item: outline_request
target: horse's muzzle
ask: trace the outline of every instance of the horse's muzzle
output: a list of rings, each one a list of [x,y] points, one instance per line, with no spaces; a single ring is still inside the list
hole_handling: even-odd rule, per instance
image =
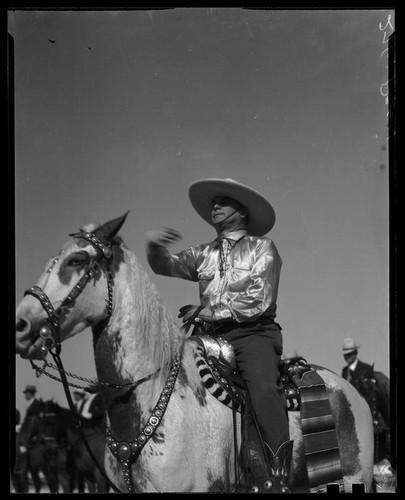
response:
[[[23,318],[17,318],[16,325],[16,354],[25,359],[43,359],[43,352],[42,354],[41,349],[43,342],[39,335],[34,333],[31,329],[31,325],[29,321],[28,321]]]

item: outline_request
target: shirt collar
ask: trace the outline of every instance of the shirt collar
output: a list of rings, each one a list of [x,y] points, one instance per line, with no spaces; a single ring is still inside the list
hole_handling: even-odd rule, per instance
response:
[[[356,359],[353,363],[349,365],[349,369],[353,371],[354,371],[358,363],[358,358],[356,358]]]
[[[233,246],[245,236],[246,236],[247,232],[246,230],[235,230],[237,231],[226,232],[228,233],[217,235],[219,236],[215,239],[219,244],[219,241],[223,239],[227,239],[232,246]]]

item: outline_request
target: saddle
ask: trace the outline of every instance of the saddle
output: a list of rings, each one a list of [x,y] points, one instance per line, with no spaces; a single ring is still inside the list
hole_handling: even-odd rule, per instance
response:
[[[254,484],[266,484],[266,479],[271,476],[266,447],[260,432],[246,385],[236,366],[234,350],[228,342],[220,337],[212,337],[208,335],[196,335],[192,337],[197,344],[195,357],[197,366],[206,389],[220,401],[232,409],[234,417],[235,440],[236,436],[236,412],[241,413],[241,449],[239,459],[239,465],[244,477],[244,487],[253,492]],[[340,460],[333,420],[323,380],[313,368],[300,356],[281,363],[279,367],[281,381],[288,411],[300,411],[303,434],[304,447],[308,449],[306,455],[308,473],[311,478],[309,485],[311,492],[318,492],[325,489],[323,474],[319,469],[319,460],[322,459],[324,468],[331,468],[329,480],[341,483]],[[317,414],[313,409],[314,398],[319,404],[320,422],[328,421],[328,433],[322,426],[314,427],[313,421]],[[325,443],[318,444],[316,430],[323,433]],[[235,441],[235,461],[238,456],[237,445]],[[236,488],[241,488],[237,483]]]
[[[216,382],[234,399],[237,409],[242,404],[246,404],[247,398],[247,390],[246,385],[236,366],[234,350],[229,342],[220,337],[212,337],[209,335],[195,335],[193,338],[197,343],[200,348],[200,353],[205,360]],[[300,410],[301,399],[299,389],[296,382],[293,377],[302,378],[303,374],[312,369],[302,357],[295,357],[283,362],[279,367],[281,382],[283,389],[283,393],[286,400],[288,411],[296,411]],[[219,392],[215,395],[219,399]]]
[[[241,449],[239,459],[239,465],[244,477],[244,487],[256,492],[257,484],[265,484],[267,479],[272,475],[267,457],[267,450],[261,434],[245,382],[241,376],[236,366],[234,350],[230,343],[220,337],[212,337],[208,335],[196,335],[192,338],[197,342],[200,358],[197,362],[204,385],[217,399],[232,409],[234,417],[234,427],[236,423],[236,412],[241,413]],[[299,391],[288,376],[288,371],[283,367],[281,374],[288,408],[290,411],[299,409]],[[236,442],[235,444],[235,457],[238,456]],[[237,483],[236,487],[241,488]]]

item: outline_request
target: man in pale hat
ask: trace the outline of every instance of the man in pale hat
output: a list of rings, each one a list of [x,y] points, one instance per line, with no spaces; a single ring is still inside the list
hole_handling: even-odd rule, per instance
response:
[[[359,390],[359,382],[365,377],[374,378],[374,373],[373,366],[363,362],[358,359],[358,350],[360,346],[356,343],[355,339],[351,337],[348,337],[343,340],[342,352],[343,350],[343,356],[347,364],[342,370],[342,378],[346,379]]]
[[[202,325],[204,332],[214,336],[220,336],[234,346],[237,365],[247,385],[263,438],[267,447],[269,463],[274,471],[279,465],[284,474],[281,479],[272,477],[273,488],[271,492],[286,491],[293,442],[289,440],[289,430],[286,404],[281,387],[278,368],[282,352],[282,337],[280,325],[275,322],[281,259],[273,241],[265,236],[274,226],[275,214],[272,206],[259,192],[232,179],[208,179],[194,182],[189,188],[189,197],[192,205],[199,215],[216,230],[217,238],[212,241],[195,246],[175,254],[170,253],[169,247],[182,237],[178,232],[169,228],[147,232],[147,255],[150,266],[158,274],[199,282],[201,305],[181,307],[180,316],[185,324],[198,313],[195,321]]]
[[[381,384],[384,384],[383,379],[384,375],[378,372],[374,373],[374,366],[366,363],[358,359],[358,351],[360,347],[353,337],[348,337],[343,340],[342,352],[347,365],[342,370],[342,377],[350,382],[364,398],[369,405],[372,413],[374,425],[374,457],[375,463],[379,462],[382,458],[388,458],[390,451],[390,434],[386,432],[389,427],[389,395]],[[376,373],[379,373],[378,378],[380,382],[377,381]]]

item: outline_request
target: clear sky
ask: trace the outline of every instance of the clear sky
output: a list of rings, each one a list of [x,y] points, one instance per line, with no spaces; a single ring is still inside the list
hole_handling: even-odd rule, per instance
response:
[[[262,192],[276,209],[276,224],[270,234],[283,258],[277,319],[283,327],[285,350],[295,349],[311,363],[323,365],[339,373],[344,365],[341,348],[343,337],[354,336],[360,345],[359,358],[389,374],[389,183],[387,107],[382,91],[388,76],[385,37],[393,32],[394,12],[386,10],[256,10],[237,8],[180,8],[154,11],[8,11],[8,30],[15,42],[15,66],[16,302],[21,300],[24,290],[35,283],[49,258],[56,254],[68,236],[86,223],[102,223],[131,210],[120,235],[141,260],[175,316],[181,305],[198,302],[197,284],[154,275],[145,258],[145,232],[165,225],[180,231],[184,239],[174,247],[175,251],[215,238],[213,230],[193,210],[188,200],[188,185],[196,180],[210,177],[233,178]],[[84,377],[95,377],[90,329],[63,344],[62,357],[66,369]],[[37,379],[27,360],[16,359],[17,407],[24,408],[22,392],[27,383],[37,384],[39,396],[67,404],[60,384],[44,376]]]

